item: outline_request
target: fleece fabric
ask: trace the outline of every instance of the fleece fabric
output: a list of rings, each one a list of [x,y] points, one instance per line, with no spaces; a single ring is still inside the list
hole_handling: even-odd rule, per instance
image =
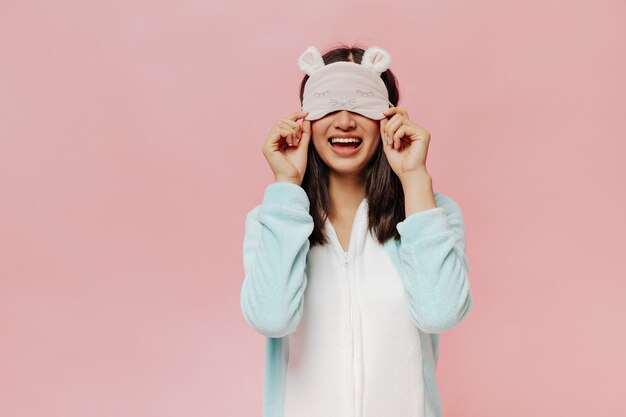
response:
[[[266,188],[262,202],[247,214],[243,247],[244,277],[241,293],[241,308],[245,319],[252,328],[266,337],[263,389],[263,417],[375,417],[388,416],[419,417],[441,417],[441,407],[435,373],[438,357],[439,334],[449,330],[461,322],[471,309],[472,301],[468,275],[469,266],[465,250],[465,228],[460,207],[449,197],[434,190],[437,207],[412,214],[396,226],[401,238],[381,245],[367,229],[368,199],[361,200],[353,223],[348,250],[344,251],[329,219],[323,224],[330,242],[326,245],[310,247],[308,239],[313,229],[308,197],[300,186],[287,182],[276,182]]]

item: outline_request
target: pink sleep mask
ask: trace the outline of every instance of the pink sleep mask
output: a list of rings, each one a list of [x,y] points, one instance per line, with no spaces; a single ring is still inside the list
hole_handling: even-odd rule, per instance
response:
[[[389,100],[388,90],[380,75],[390,67],[391,61],[390,54],[382,48],[374,46],[370,47],[365,51],[360,64],[344,61],[334,62],[326,65],[319,51],[313,46],[309,46],[301,55],[298,60],[299,68],[309,75],[304,88],[302,111],[310,112],[303,120],[317,120],[332,112],[344,109],[378,121],[386,117],[383,112],[393,105]]]

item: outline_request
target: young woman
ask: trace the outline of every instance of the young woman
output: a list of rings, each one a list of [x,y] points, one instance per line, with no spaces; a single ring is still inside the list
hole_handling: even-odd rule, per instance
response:
[[[388,52],[381,48],[338,47],[322,55],[311,45],[298,59],[299,67],[307,73],[301,84],[300,97],[303,110],[277,120],[263,144],[262,150],[276,178],[265,190],[263,202],[250,211],[246,219],[243,253],[245,275],[241,293],[241,308],[246,321],[266,338],[263,396],[264,417],[441,417],[441,408],[435,376],[438,353],[438,335],[456,326],[469,313],[472,303],[465,246],[465,230],[461,210],[453,199],[434,190],[425,162],[431,134],[410,119],[407,110],[397,107],[399,95]]]

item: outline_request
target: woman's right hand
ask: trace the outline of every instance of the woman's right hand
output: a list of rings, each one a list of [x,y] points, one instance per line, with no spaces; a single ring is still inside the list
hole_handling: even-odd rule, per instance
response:
[[[305,117],[309,112],[296,112],[285,118],[279,119],[274,125],[264,142],[262,148],[263,153],[275,175],[276,181],[288,181],[296,184],[301,185],[307,165],[307,153],[311,135],[311,124],[309,120],[303,120],[302,126],[295,121]]]

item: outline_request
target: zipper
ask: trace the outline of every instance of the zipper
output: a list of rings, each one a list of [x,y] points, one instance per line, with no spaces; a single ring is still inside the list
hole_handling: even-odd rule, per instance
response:
[[[349,261],[349,253],[344,251],[344,262],[343,266],[345,270],[346,274],[345,276],[346,278],[346,282],[348,286],[348,291],[350,292],[351,291],[350,286],[349,265],[348,267]],[[350,326],[352,332],[354,330],[353,317],[353,309],[352,304],[353,306],[352,296],[350,296],[350,306],[349,304],[350,312]],[[353,336],[352,338],[352,345],[354,346]]]
[[[350,238],[350,247],[348,251],[344,250],[339,241],[335,230],[329,221],[328,228],[334,236],[333,242],[340,258],[343,251],[343,260],[339,262],[344,275],[348,293],[349,321],[349,342],[351,354],[351,375],[348,377],[352,379],[351,399],[353,411],[349,417],[362,417],[362,404],[359,404],[360,389],[359,379],[357,373],[357,353],[355,350],[356,344],[356,327],[354,310],[356,303],[357,294],[353,292],[355,283],[353,283],[350,251],[355,244],[354,240],[358,238],[358,230],[354,229],[361,223],[357,222],[358,217],[355,217]],[[358,356],[362,359],[362,352],[358,352]],[[360,216],[358,211],[356,216]]]
[[[352,382],[353,404],[354,410],[352,415],[356,417],[358,412],[357,395],[356,361],[355,346],[355,325],[353,315],[354,301],[352,298],[350,282],[349,253],[349,252],[344,251],[344,259],[343,266],[345,273],[346,282],[347,282],[350,294],[350,301],[349,305],[350,313],[350,343],[351,347],[350,349],[352,356]]]
[[[345,275],[346,283],[348,287],[348,291],[350,295],[349,310],[350,308],[350,329],[353,333],[354,329],[353,316],[353,305],[352,307],[353,302],[352,297],[350,284],[349,267],[349,253],[344,251],[344,260],[343,267],[345,271]],[[354,340],[353,334],[351,338],[352,344],[353,349],[354,347]]]

